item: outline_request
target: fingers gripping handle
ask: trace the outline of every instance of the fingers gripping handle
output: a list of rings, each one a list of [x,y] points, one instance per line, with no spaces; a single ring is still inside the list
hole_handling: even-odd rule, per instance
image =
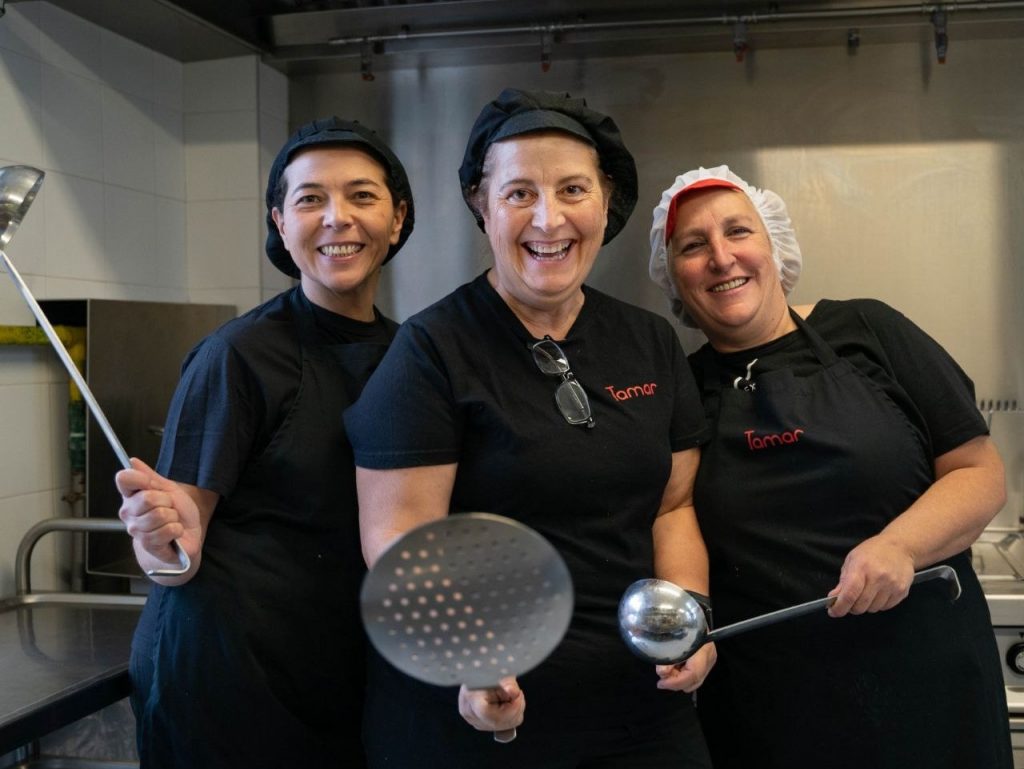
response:
[[[493,735],[494,741],[499,743],[506,744],[511,742],[517,738],[517,730],[514,726],[513,728],[501,730],[494,730]],[[499,691],[497,688],[493,691]]]
[[[167,569],[163,568],[146,570],[147,576],[179,576],[188,572],[191,567],[191,562],[189,557],[177,540],[172,540],[171,544],[177,555],[179,562],[179,568],[171,568]]]
[[[755,629],[771,625],[830,607],[836,600],[835,595],[814,600],[718,628],[707,635],[708,641],[718,641]],[[912,581],[912,585],[935,579],[942,579],[948,583],[950,601],[956,601],[962,592],[958,577],[954,569],[947,565],[939,565],[915,573]]]

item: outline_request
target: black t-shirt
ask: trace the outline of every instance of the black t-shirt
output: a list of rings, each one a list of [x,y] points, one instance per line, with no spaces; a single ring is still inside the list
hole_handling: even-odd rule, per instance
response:
[[[189,582],[175,587],[153,586],[134,638],[131,671],[143,764],[158,756],[161,765],[229,767],[293,763],[304,766],[336,765],[339,745],[358,746],[365,677],[364,643],[358,607],[358,587],[366,570],[359,547],[354,464],[340,417],[382,357],[396,325],[379,316],[373,323],[359,323],[316,307],[295,287],[215,331],[190,354],[171,408],[158,470],[173,479],[216,491],[222,496],[206,531],[200,568]],[[194,718],[194,694],[201,691],[210,706],[202,719]],[[354,749],[345,755],[361,766]]]
[[[985,422],[975,404],[974,385],[963,370],[939,344],[900,312],[877,300],[859,299],[842,301],[823,299],[816,304],[807,321],[835,351],[839,357],[849,359],[859,371],[880,386],[901,409],[932,448],[933,459],[980,435],[987,434]],[[802,332],[794,331],[778,339],[752,349],[726,354],[716,353],[708,343],[689,357],[695,378],[706,394],[731,385],[735,378],[744,376],[751,359],[758,358],[751,374],[756,382],[758,373],[790,367],[798,378],[816,369],[818,364]],[[719,363],[720,382],[706,382],[707,360],[714,355]]]
[[[559,379],[540,372],[527,345],[535,341],[489,283],[485,274],[403,324],[390,350],[345,419],[358,467],[390,468],[459,463],[451,503],[452,512],[487,511],[520,520],[546,536],[565,558],[574,582],[576,603],[572,625],[562,647],[539,669],[552,672],[552,689],[531,686],[531,709],[545,696],[597,697],[589,712],[631,713],[636,703],[629,692],[634,688],[655,691],[649,665],[638,673],[617,630],[617,603],[631,582],[654,576],[651,529],[670,473],[672,453],[698,446],[707,439],[707,429],[689,368],[673,328],[662,318],[584,286],[585,303],[566,339],[558,341],[591,402],[595,427],[569,424],[557,409],[554,396]],[[564,691],[570,679],[577,691]],[[612,703],[617,686],[621,696]]]
[[[366,323],[330,312],[312,303],[296,288],[279,295],[217,329],[194,348],[183,362],[181,379],[170,406],[156,470],[167,477],[229,496],[249,463],[263,452],[289,411],[301,381],[301,350],[292,302],[300,302],[312,313],[314,325],[326,342],[386,344],[395,334],[396,324],[377,313],[375,321]]]

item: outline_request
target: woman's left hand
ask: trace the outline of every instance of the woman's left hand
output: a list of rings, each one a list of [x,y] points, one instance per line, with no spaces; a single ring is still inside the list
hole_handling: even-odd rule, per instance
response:
[[[673,665],[662,665],[656,666],[656,671],[659,677],[656,688],[691,693],[695,691],[701,686],[717,660],[717,652],[713,642],[705,645],[684,662]]]
[[[828,595],[836,597],[836,602],[827,610],[831,617],[840,617],[850,614],[872,613],[891,609],[907,597],[914,575],[914,560],[911,554],[879,535],[866,540],[849,552],[842,566],[839,583]]]

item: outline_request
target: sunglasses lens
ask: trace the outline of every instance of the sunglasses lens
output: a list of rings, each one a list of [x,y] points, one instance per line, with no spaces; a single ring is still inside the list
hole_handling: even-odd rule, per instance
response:
[[[561,383],[556,391],[556,403],[561,413],[570,424],[580,424],[588,422],[591,417],[591,411],[589,401],[586,393],[580,384],[574,380],[568,380]]]
[[[558,345],[553,342],[543,340],[531,346],[535,362],[538,367],[545,375],[561,375],[569,372],[569,366],[566,356]]]

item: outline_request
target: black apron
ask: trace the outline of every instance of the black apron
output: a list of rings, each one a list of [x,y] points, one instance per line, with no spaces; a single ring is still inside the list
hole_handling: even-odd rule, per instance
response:
[[[1011,767],[1008,724],[1000,666],[986,603],[966,552],[948,560],[960,577],[964,594],[954,605],[938,583],[918,585],[901,605],[882,613],[831,619],[823,612],[719,642],[719,661],[698,693],[698,709],[716,769],[815,769]],[[709,356],[703,398],[715,435],[703,449],[694,500],[709,552],[715,623],[719,626],[823,596],[836,585],[846,554],[909,507],[934,481],[929,440],[877,384],[835,353],[815,330],[791,311],[800,336],[782,343],[805,342],[818,365],[808,377],[796,377],[789,368],[771,369],[772,347],[751,367],[749,380],[740,370],[734,387],[722,386],[716,355]]]
[[[360,550],[352,451],[344,432],[341,412],[355,399],[386,350],[386,344],[334,343],[316,326],[306,299],[295,292],[294,310],[301,349],[301,382],[295,401],[264,453],[249,464],[232,497],[222,499],[211,521],[198,574],[184,586],[155,589],[146,611],[155,611],[152,681],[140,700],[140,752],[143,768],[218,769],[289,766],[357,768],[365,766],[360,731],[365,685],[365,641],[358,611],[358,589],[365,569]]]

